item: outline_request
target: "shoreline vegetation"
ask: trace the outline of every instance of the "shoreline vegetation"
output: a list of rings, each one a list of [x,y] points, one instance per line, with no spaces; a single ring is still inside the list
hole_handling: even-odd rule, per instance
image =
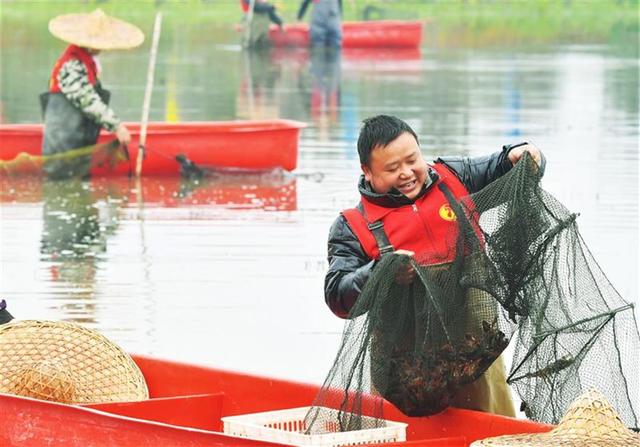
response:
[[[560,43],[614,43],[628,46],[627,50],[638,52],[639,14],[640,0],[414,0],[410,2],[398,0],[343,0],[343,20],[383,19],[420,20],[425,22],[423,45],[432,46],[472,47],[498,45]],[[109,14],[134,22],[146,30],[150,31],[156,10],[163,11],[163,25],[178,31],[180,27],[197,27],[202,30],[221,28],[231,29],[240,22],[242,15],[238,0],[0,0],[0,32],[3,42],[8,43],[26,33],[30,33],[29,41],[46,34],[46,25],[49,19],[59,14],[91,11],[99,7]],[[273,0],[286,24],[294,22],[300,0]]]

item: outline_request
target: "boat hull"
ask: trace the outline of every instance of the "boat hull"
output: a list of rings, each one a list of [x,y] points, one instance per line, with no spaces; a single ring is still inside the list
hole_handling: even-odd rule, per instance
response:
[[[343,48],[420,48],[422,37],[422,21],[403,21],[381,20],[379,21],[347,22],[342,23],[343,39]],[[308,46],[310,41],[309,36],[309,26],[305,24],[286,24],[281,32],[278,27],[272,26],[269,31],[269,37],[273,46]]]
[[[0,445],[25,446],[29,445],[70,446],[104,445],[137,446],[175,445],[188,446],[268,446],[277,444],[228,436],[221,433],[221,417],[310,405],[318,391],[318,386],[137,356],[133,356],[145,377],[151,398],[144,402],[99,404],[83,406],[66,405],[0,394],[0,412],[3,416],[3,428],[0,432]],[[542,424],[472,411],[451,408],[435,416],[420,418],[406,417],[388,403],[384,409],[386,419],[408,423],[406,442],[387,444],[398,446],[467,446],[477,439],[504,434],[548,431],[552,427]]]
[[[290,120],[267,120],[262,121],[195,122],[183,123],[168,123],[156,122],[148,124],[146,140],[146,156],[143,163],[142,172],[146,175],[174,175],[179,173],[180,167],[174,157],[181,153],[199,166],[221,168],[240,168],[252,170],[265,170],[280,168],[290,171],[297,167],[298,142],[299,132],[306,124]],[[21,151],[33,155],[41,155],[43,124],[16,124],[14,125],[0,125],[0,160],[13,160]],[[126,123],[132,137],[132,143],[129,147],[130,160],[119,164],[113,168],[106,166],[92,168],[91,175],[127,175],[132,172],[139,149],[140,123]],[[112,134],[103,131],[100,135],[98,142],[105,142],[113,138]]]

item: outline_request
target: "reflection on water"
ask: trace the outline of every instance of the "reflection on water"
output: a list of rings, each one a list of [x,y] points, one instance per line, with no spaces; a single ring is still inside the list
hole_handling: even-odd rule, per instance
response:
[[[296,176],[278,169],[267,173],[251,173],[239,172],[235,173],[221,172],[208,172],[203,178],[181,179],[159,179],[159,184],[163,189],[175,181],[179,184],[173,197],[183,203],[206,205],[218,205],[230,209],[262,209],[268,211],[294,211],[297,205],[296,184]],[[146,190],[144,196],[146,201],[148,196]]]
[[[242,75],[236,102],[236,112],[238,118],[249,119],[272,119],[280,117],[280,110],[275,87],[281,76],[280,66],[269,64],[269,52],[268,47],[242,52]]]
[[[328,141],[328,131],[338,123],[340,106],[341,51],[331,48],[318,47],[311,50],[304,48],[294,48],[254,49],[242,53],[242,76],[236,101],[236,113],[239,118],[254,119],[262,119],[277,118],[281,116],[281,106],[282,98],[277,95],[282,88],[295,88],[298,100],[319,132],[318,138],[322,141]],[[288,76],[283,80],[283,72],[287,72]]]
[[[292,173],[279,169],[265,172],[227,169],[205,171],[203,176],[190,178],[176,176],[156,177],[142,177],[140,185],[133,179],[125,176],[115,177],[96,177],[89,180],[52,181],[37,177],[0,177],[0,201],[4,208],[26,203],[42,203],[45,228],[42,243],[42,251],[53,256],[63,253],[72,257],[82,259],[105,251],[104,232],[110,233],[114,229],[111,224],[117,224],[117,211],[125,206],[134,205],[141,201],[144,205],[169,208],[194,206],[230,209],[250,209],[268,211],[294,211],[297,207],[297,178],[315,182],[323,181],[319,173]],[[108,216],[109,222],[103,221]]]
[[[62,297],[61,307],[71,320],[87,323],[94,323],[97,262],[105,255],[108,237],[117,230],[117,219],[114,215],[121,198],[115,197],[97,198],[87,183],[79,180],[71,180],[63,182],[44,181],[42,185],[43,225],[41,244],[42,262],[49,264],[50,280],[54,288],[67,291],[67,296]]]
[[[340,91],[341,53],[338,49],[326,47],[316,47],[310,50],[311,55],[309,69],[311,76],[310,109],[310,115],[313,122],[318,131],[318,138],[321,142],[329,140],[328,133],[330,128],[335,127],[339,121]]]
[[[0,292],[16,317],[85,321],[131,351],[304,380],[321,381],[334,358],[343,324],[324,306],[323,295],[327,230],[340,209],[354,206],[358,198],[355,186],[359,171],[355,144],[361,119],[376,113],[394,113],[408,121],[418,133],[427,158],[450,154],[479,155],[520,139],[533,140],[545,153],[549,163],[543,185],[571,209],[580,212],[579,225],[588,245],[622,295],[634,302],[638,292],[638,61],[608,46],[552,46],[540,48],[426,49],[419,51],[355,51],[312,53],[305,49],[243,52],[236,46],[194,43],[187,33],[162,38],[168,43],[159,55],[151,119],[215,120],[235,118],[289,118],[309,122],[301,137],[299,169],[296,173],[213,173],[201,179],[145,178],[140,187],[127,178],[53,184],[32,179],[1,179]],[[146,67],[119,59],[142,57],[135,52],[104,54],[105,85],[114,91],[114,106],[126,120],[138,120]],[[2,90],[37,95],[48,75],[48,55],[60,52],[38,47],[28,49],[35,57],[25,60],[26,77],[2,67]],[[1,100],[4,119],[14,122],[40,121],[34,98],[32,107],[14,95]],[[3,58],[20,57],[20,45],[4,50]]]

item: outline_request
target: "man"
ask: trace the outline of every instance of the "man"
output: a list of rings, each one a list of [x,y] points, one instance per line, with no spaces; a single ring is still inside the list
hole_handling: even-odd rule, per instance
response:
[[[456,242],[447,238],[456,222],[448,214],[447,202],[438,184],[443,183],[457,199],[478,191],[510,170],[527,150],[542,171],[546,162],[536,147],[527,143],[506,146],[499,152],[479,157],[443,157],[430,166],[422,157],[416,133],[404,121],[392,116],[380,115],[365,120],[358,141],[358,152],[363,173],[359,182],[360,202],[356,208],[343,211],[331,227],[328,244],[329,269],[325,278],[325,300],[332,311],[341,318],[347,318],[382,254],[387,251],[411,256],[419,252],[421,262],[432,264],[453,260],[451,245]],[[511,416],[515,416],[502,362],[499,358],[482,377],[457,393],[456,406]],[[415,273],[408,262],[406,269],[395,280],[401,284],[412,283]]]

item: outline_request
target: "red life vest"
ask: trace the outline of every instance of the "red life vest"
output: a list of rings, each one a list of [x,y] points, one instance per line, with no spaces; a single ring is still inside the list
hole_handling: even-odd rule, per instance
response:
[[[355,208],[346,210],[341,213],[358,239],[367,255],[372,259],[380,259],[380,251],[374,235],[367,225],[378,221],[382,222],[384,231],[394,249],[402,249],[414,252],[416,260],[425,265],[430,265],[454,261],[458,231],[457,218],[444,194],[438,186],[441,182],[447,186],[457,200],[470,194],[453,172],[443,164],[438,163],[430,166],[439,176],[429,188],[426,193],[412,204],[394,208],[385,207],[374,204],[363,197],[361,203],[365,214]]]
[[[49,90],[52,93],[60,93],[61,91],[58,80],[58,73],[63,65],[70,60],[78,60],[84,64],[86,68],[90,84],[95,85],[98,80],[97,66],[93,57],[86,49],[73,45],[69,45],[64,52],[59,58],[54,65],[50,79]]]

